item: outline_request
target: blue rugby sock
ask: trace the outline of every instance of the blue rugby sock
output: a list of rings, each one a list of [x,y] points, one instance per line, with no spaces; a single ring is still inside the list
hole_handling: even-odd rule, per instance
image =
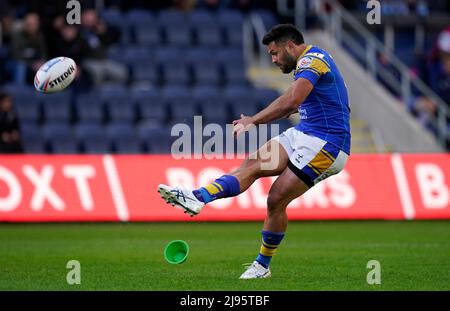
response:
[[[196,197],[198,199],[206,204],[214,200],[221,198],[230,197],[238,195],[240,192],[240,185],[239,181],[235,176],[229,175],[223,175],[210,184],[193,191],[193,193]]]
[[[276,233],[264,230],[262,230],[262,244],[258,255],[256,261],[266,268],[268,268],[273,255],[275,254],[278,247],[284,237],[285,233]]]

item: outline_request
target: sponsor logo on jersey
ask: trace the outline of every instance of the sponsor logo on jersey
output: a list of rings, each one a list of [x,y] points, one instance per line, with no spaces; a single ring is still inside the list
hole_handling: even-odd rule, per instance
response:
[[[304,57],[300,59],[298,63],[298,69],[307,68],[311,65],[312,61],[312,58],[308,57]]]

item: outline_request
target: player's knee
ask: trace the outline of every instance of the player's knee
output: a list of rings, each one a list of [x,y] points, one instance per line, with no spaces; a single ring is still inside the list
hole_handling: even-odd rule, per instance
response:
[[[241,167],[239,168],[250,174],[256,177],[258,177],[261,170],[259,160],[255,159],[247,159],[249,158],[245,159]]]
[[[284,208],[283,205],[283,196],[281,192],[277,191],[270,191],[267,200],[268,213],[275,213],[282,212]]]

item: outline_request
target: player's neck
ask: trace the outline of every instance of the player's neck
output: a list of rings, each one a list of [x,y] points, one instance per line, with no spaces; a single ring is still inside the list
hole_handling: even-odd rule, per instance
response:
[[[306,43],[303,43],[297,46],[296,47],[296,53],[297,59],[301,57],[304,53],[306,50],[308,46]]]

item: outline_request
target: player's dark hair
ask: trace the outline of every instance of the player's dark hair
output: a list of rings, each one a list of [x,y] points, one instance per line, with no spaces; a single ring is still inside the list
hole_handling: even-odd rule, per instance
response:
[[[274,41],[276,44],[283,43],[289,40],[293,41],[297,45],[304,43],[304,39],[301,33],[294,25],[290,24],[280,24],[275,26],[263,37],[262,42],[265,45],[267,45]]]

